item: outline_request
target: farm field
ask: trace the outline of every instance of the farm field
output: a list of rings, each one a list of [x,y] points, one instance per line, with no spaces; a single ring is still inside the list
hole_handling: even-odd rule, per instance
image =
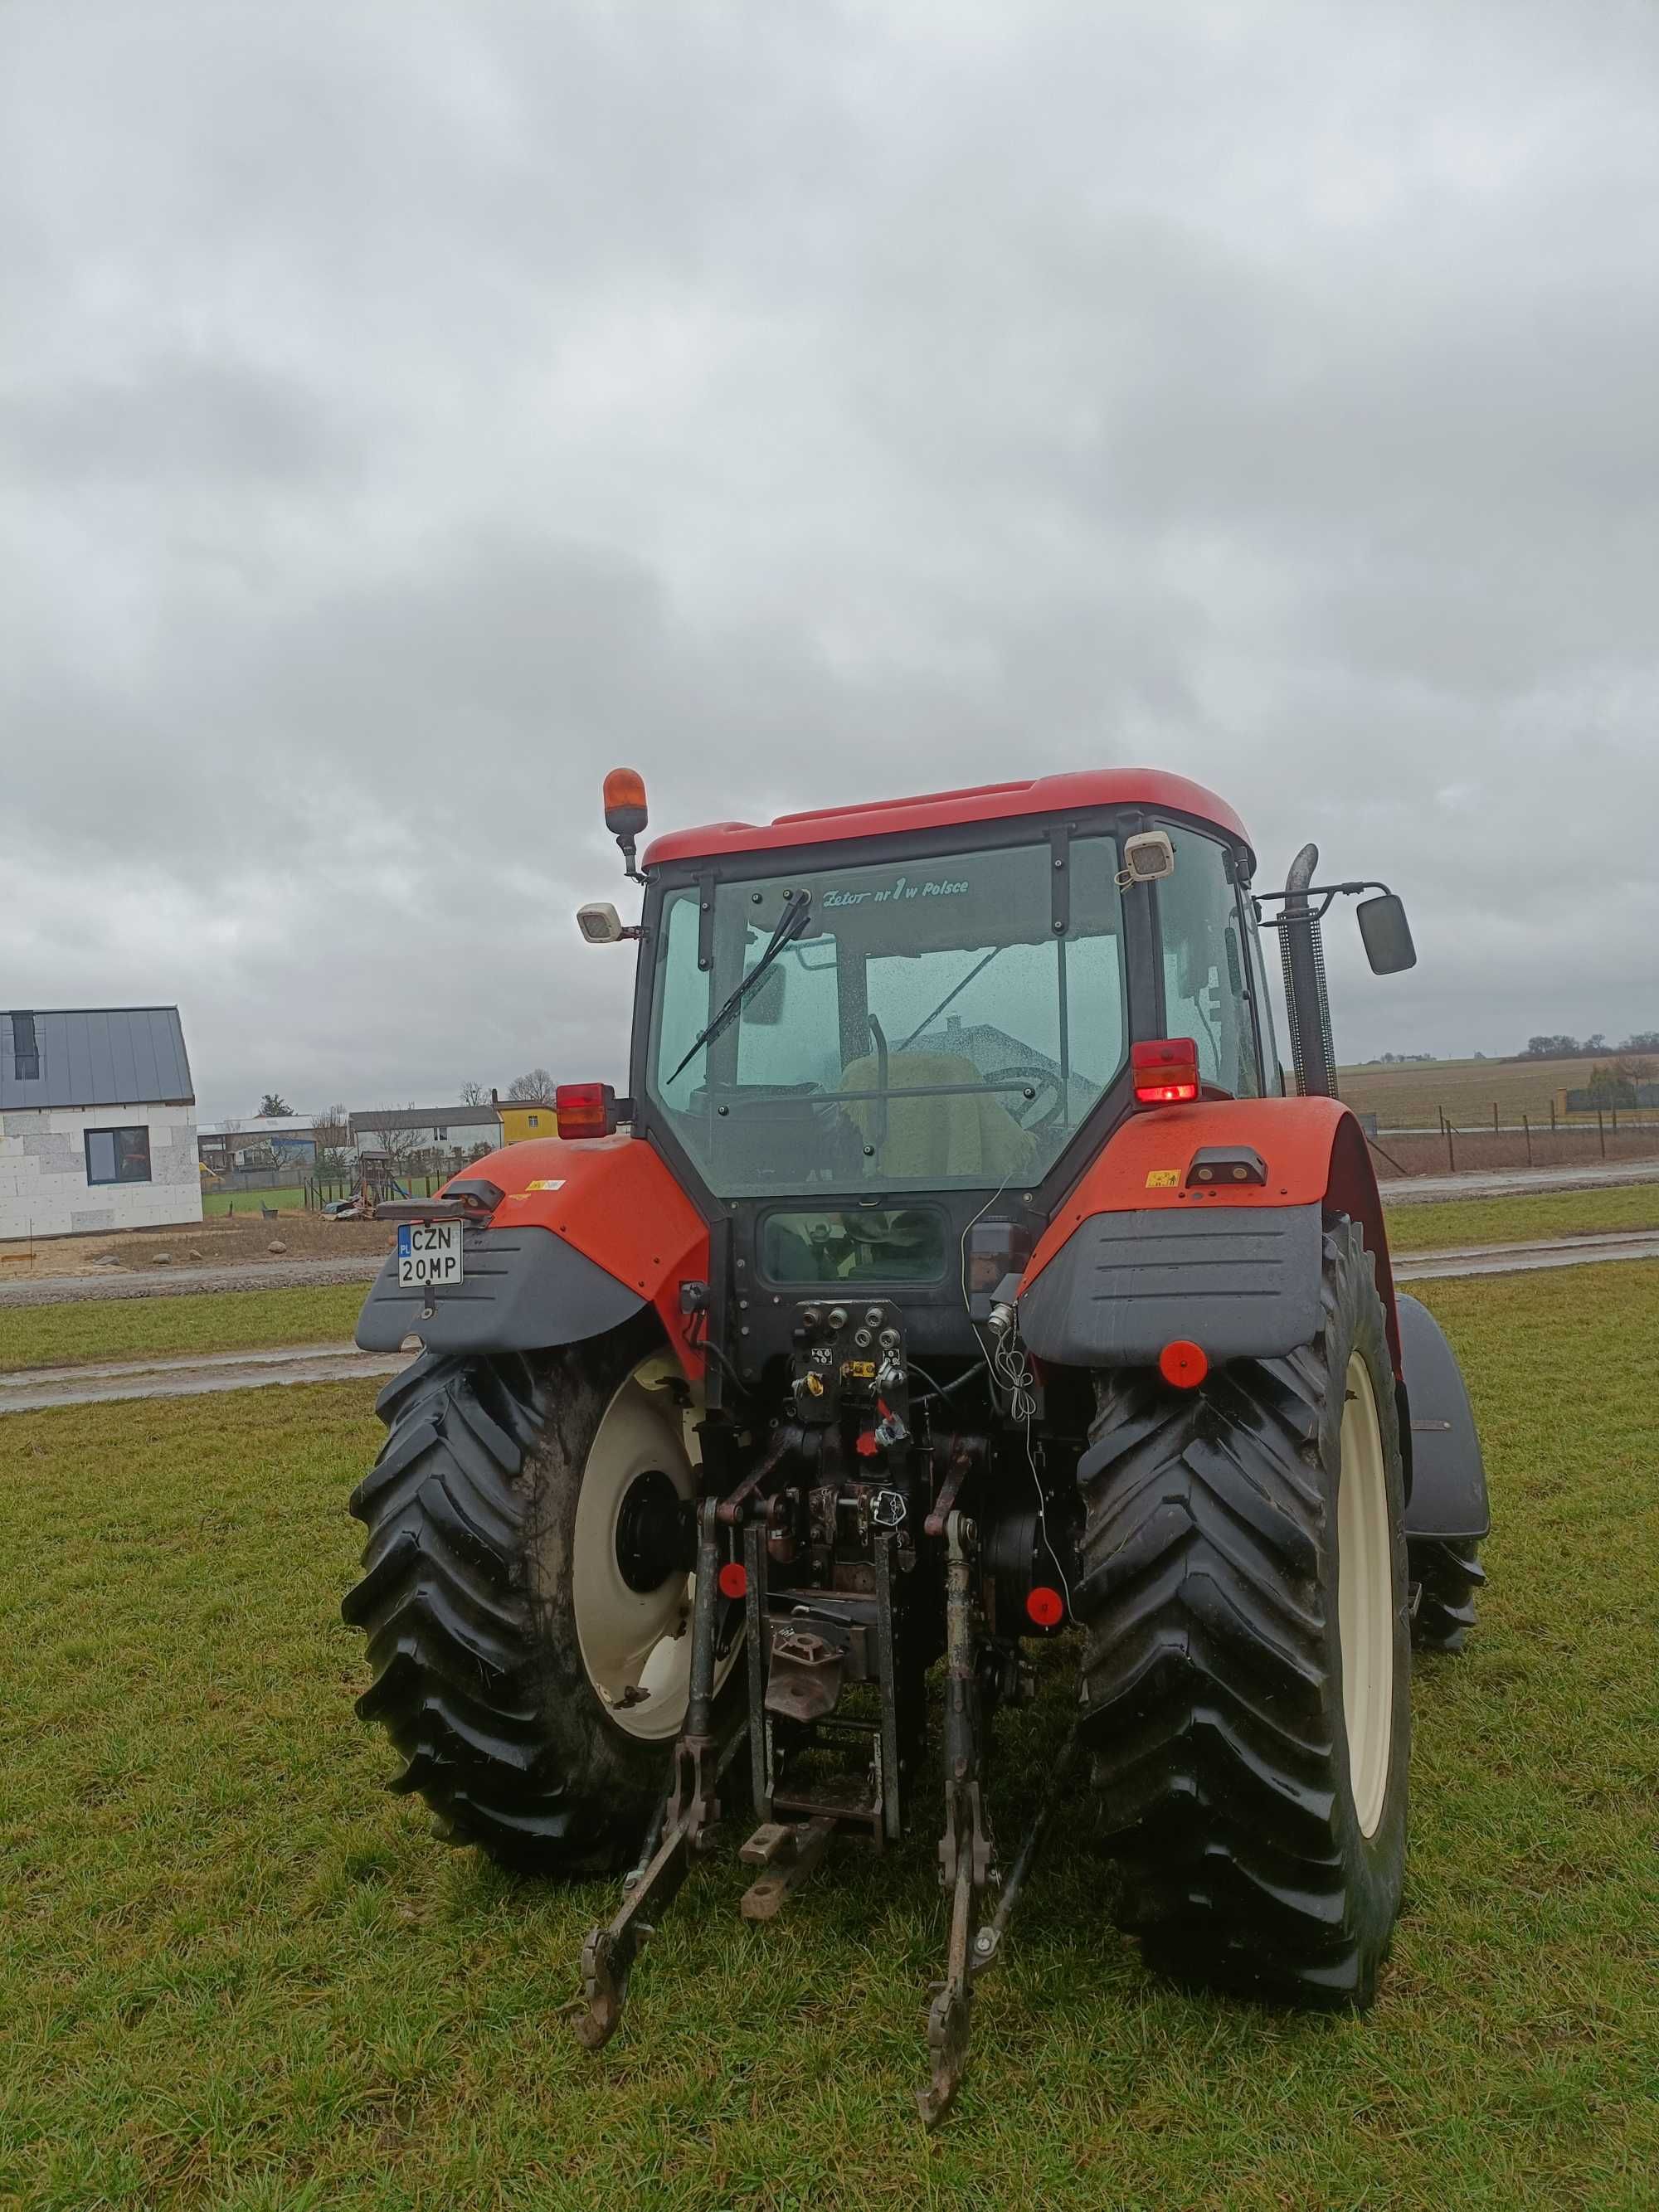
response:
[[[1500,1122],[1519,1125],[1523,1113],[1547,1127],[1551,1101],[1560,1089],[1585,1086],[1596,1063],[1589,1059],[1549,1060],[1447,1060],[1385,1066],[1346,1067],[1339,1070],[1338,1083],[1342,1100],[1356,1112],[1376,1112],[1381,1130],[1402,1127],[1436,1127],[1440,1109],[1460,1127],[1490,1127],[1493,1103],[1498,1105]],[[1638,1115],[1619,1115],[1621,1127],[1627,1120],[1659,1123],[1659,1115],[1649,1110]]]
[[[1111,1877],[1091,1850],[1084,1806],[1069,1812],[975,2008],[975,2059],[957,2114],[931,2140],[914,2119],[925,1996],[944,1938],[931,1838],[875,1862],[852,1850],[770,1930],[738,1922],[743,1874],[728,1860],[702,1866],[641,1966],[629,2027],[601,2059],[581,2053],[562,2021],[582,1934],[615,1893],[522,1886],[432,1841],[419,1807],[380,1790],[394,1758],[350,1711],[366,1676],[358,1641],[337,1619],[360,1534],[343,1508],[380,1433],[360,1384],[15,1416],[0,1425],[0,1628],[10,1658],[0,1770],[0,2011],[9,2045],[0,2085],[0,2202],[33,2208],[590,2207],[1637,2207],[1652,2202],[1659,2029],[1651,2002],[1653,1725],[1659,1534],[1649,1378],[1613,1348],[1659,1332],[1659,1268],[1584,1270],[1565,1300],[1551,1276],[1433,1285],[1426,1293],[1463,1355],[1486,1438],[1498,1519],[1480,1628],[1466,1656],[1419,1665],[1408,1901],[1379,2005],[1364,2020],[1299,2017],[1185,1996],[1148,1977],[1107,1917]],[[1066,1727],[1066,1647],[1054,1647],[1037,1707],[1006,1726],[997,1802],[1028,1796]]]
[[[1472,1245],[1498,1244],[1630,1230],[1659,1228],[1659,1184],[1650,1183],[1412,1204],[1389,1207],[1384,1186],[1384,1213],[1390,1250],[1402,1254]]]

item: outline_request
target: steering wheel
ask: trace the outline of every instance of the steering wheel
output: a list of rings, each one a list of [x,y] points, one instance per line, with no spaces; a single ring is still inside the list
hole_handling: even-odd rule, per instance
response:
[[[1050,1127],[1060,1115],[1065,1103],[1065,1093],[1060,1077],[1054,1070],[1033,1064],[1013,1064],[990,1071],[985,1079],[987,1087],[1018,1083],[1025,1096],[1012,1101],[1006,1091],[999,1090],[996,1096],[1022,1127],[1033,1131]],[[1034,1111],[1046,1091],[1053,1093],[1047,1104]]]

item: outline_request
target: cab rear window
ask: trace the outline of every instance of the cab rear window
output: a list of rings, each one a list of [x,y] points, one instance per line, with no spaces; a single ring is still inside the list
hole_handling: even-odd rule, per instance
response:
[[[769,1280],[781,1285],[880,1284],[937,1280],[943,1275],[947,1257],[944,1215],[933,1207],[902,1206],[890,1208],[806,1209],[771,1212],[764,1218],[760,1232],[761,1271]]]

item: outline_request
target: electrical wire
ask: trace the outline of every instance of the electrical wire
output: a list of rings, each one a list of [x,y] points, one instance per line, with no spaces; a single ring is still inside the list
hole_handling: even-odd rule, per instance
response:
[[[941,1384],[926,1370],[913,1359],[907,1362],[909,1371],[921,1376],[930,1387],[927,1391],[913,1395],[912,1402],[917,1404],[929,1403],[935,1399],[951,1395],[974,1381],[983,1380],[977,1363],[948,1382]]]
[[[964,1227],[959,1244],[959,1287],[969,1325],[989,1370],[994,1392],[999,1387],[1008,1392],[1014,1419],[1023,1422],[1025,1452],[1036,1496],[1039,1534],[1061,1583],[1068,1616],[1074,1617],[1070,1588],[1060,1555],[1047,1528],[1045,1494],[1032,1448],[1031,1430],[1036,1410],[1035,1380],[1022,1351],[1016,1353],[1011,1336],[997,1338],[995,1352],[988,1346],[973,1316],[967,1278],[966,1249],[969,1235],[1006,1190],[1011,1176],[1006,1174],[997,1189]],[[1008,1374],[1001,1371],[998,1361],[1006,1355],[1012,1363]]]
[[[1035,1380],[1023,1351],[1016,1347],[1010,1334],[1000,1338],[993,1358],[994,1368],[1008,1389],[1013,1417],[1022,1424],[1025,1455],[1036,1495],[1039,1531],[1064,1592],[1067,1615],[1074,1619],[1072,1595],[1063,1563],[1047,1528],[1046,1498],[1034,1455],[1032,1429],[1036,1409]]]
[[[687,1349],[717,1359],[741,1398],[748,1398],[749,1389],[732,1362],[720,1346],[710,1340],[708,1332],[707,1308],[700,1308],[687,1316],[686,1326],[681,1332],[681,1340]]]

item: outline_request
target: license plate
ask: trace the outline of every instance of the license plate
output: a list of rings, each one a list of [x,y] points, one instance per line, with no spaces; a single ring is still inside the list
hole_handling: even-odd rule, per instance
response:
[[[424,1287],[458,1283],[463,1279],[463,1224],[459,1221],[399,1224],[398,1232],[398,1278],[399,1287]]]

